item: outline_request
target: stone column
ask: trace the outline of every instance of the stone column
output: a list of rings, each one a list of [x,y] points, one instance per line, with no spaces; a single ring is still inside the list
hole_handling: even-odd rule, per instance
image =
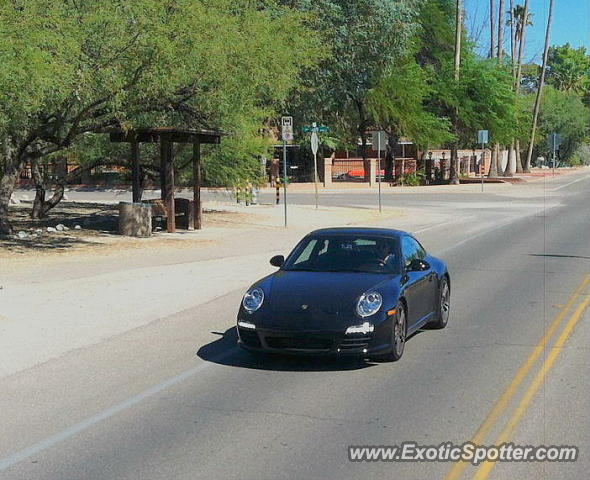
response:
[[[324,158],[323,167],[323,185],[324,187],[328,187],[332,185],[332,157],[328,157],[330,158]]]
[[[369,160],[370,164],[369,173],[369,186],[375,186],[377,181],[377,159],[373,158],[372,158],[370,159]]]

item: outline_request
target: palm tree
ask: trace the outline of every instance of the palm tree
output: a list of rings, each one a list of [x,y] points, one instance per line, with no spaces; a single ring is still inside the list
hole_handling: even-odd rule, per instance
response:
[[[505,4],[505,0],[500,0],[499,5],[498,31],[498,41],[497,58],[502,59],[504,54],[505,32],[505,10],[506,6]]]
[[[529,173],[531,165],[532,156],[539,113],[546,73],[548,56],[550,44],[551,29],[552,25],[554,8],[554,0],[550,0],[549,11],[545,39],[545,43],[542,66],[539,84],[533,112],[533,119],[530,139],[524,171]]]
[[[532,15],[530,12],[530,0],[526,0],[524,6],[518,4],[513,11],[512,16],[515,26],[515,44],[517,64],[517,70],[515,79],[517,91],[520,87],[520,81],[522,73],[522,65],[524,56],[526,41],[526,27],[532,24]]]
[[[497,56],[498,45],[496,36],[498,32],[496,22],[496,4],[495,0],[490,0],[490,58],[496,58]],[[498,150],[495,144],[492,150],[491,157],[490,169],[488,173],[489,177],[498,177]]]
[[[496,36],[497,31],[496,20],[496,4],[495,0],[490,0],[490,51],[489,58],[495,58],[496,56],[497,43]]]
[[[522,71],[522,65],[524,57],[526,42],[525,43],[527,26],[532,25],[532,15],[530,12],[530,0],[526,0],[524,6],[520,5],[514,6],[513,1],[511,0],[511,9],[510,16],[511,30],[513,30],[513,64],[514,86],[515,92],[519,94]],[[520,140],[516,139],[515,143],[516,165],[516,173],[523,173],[523,166],[521,158],[521,149]]]
[[[515,27],[514,14],[515,4],[515,0],[510,0],[510,5],[509,16],[506,25],[510,27],[510,44],[511,60],[512,72],[514,78],[515,76],[515,72],[516,48]]]

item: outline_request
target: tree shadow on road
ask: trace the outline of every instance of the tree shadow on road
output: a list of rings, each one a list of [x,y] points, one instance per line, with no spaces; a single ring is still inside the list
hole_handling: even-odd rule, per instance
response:
[[[330,356],[316,357],[294,356],[247,352],[237,346],[237,335],[236,328],[232,327],[224,332],[211,332],[221,336],[216,340],[203,346],[198,350],[197,354],[201,359],[214,363],[235,367],[261,370],[302,372],[311,371],[343,371],[364,369],[378,364],[373,362],[354,357],[334,357]]]
[[[529,256],[542,257],[561,258],[582,259],[590,259],[590,257],[586,256],[573,255],[561,254],[528,254]]]

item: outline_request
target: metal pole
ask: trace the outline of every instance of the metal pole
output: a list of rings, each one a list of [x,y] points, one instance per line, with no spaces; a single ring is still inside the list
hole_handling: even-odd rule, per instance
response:
[[[553,149],[552,147],[553,152],[552,159],[552,176],[555,176],[555,170],[556,154],[556,150],[555,146],[556,144],[556,140],[554,136],[553,141]]]
[[[284,203],[284,223],[285,229],[287,226],[287,144],[286,140],[283,140],[283,168],[284,170],[283,175]]]
[[[381,135],[379,131],[378,134],[378,163],[377,167],[378,185],[378,192],[379,212],[383,211],[382,210],[381,189],[381,172],[380,174],[381,166],[381,156],[380,158],[381,150]]]
[[[193,225],[195,229],[200,230],[202,227],[202,215],[201,192],[202,177],[201,162],[201,154],[200,141],[193,142],[193,221]]]
[[[318,182],[317,161],[317,153],[314,153],[314,173],[315,193],[315,208],[318,209]]]
[[[484,179],[485,159],[485,143],[482,143],[482,147],[481,162],[480,166],[481,182],[481,190],[483,193],[484,189]]]

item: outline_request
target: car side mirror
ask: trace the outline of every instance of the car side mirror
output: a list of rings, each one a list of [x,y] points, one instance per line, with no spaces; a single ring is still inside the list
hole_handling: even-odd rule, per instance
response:
[[[273,266],[277,267],[281,267],[283,264],[285,260],[284,256],[282,255],[275,255],[277,256],[273,256],[270,260],[270,264]]]
[[[410,263],[407,268],[408,271],[426,271],[430,269],[430,264],[426,261],[421,259],[415,258]]]

